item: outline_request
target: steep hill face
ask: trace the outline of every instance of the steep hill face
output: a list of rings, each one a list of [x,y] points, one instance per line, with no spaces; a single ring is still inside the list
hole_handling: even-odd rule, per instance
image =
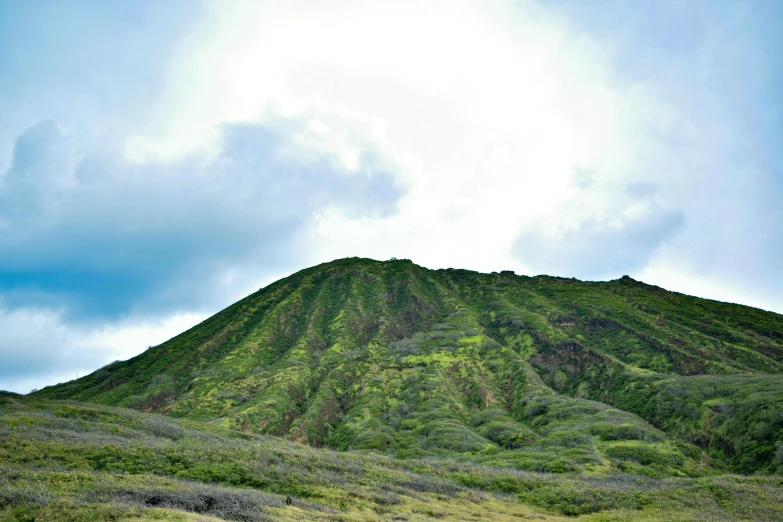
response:
[[[402,458],[436,456],[543,471],[594,471],[618,469],[662,476],[706,473],[724,467],[741,472],[783,472],[783,316],[746,307],[688,297],[629,279],[592,283],[544,276],[524,277],[508,272],[485,274],[462,270],[429,270],[405,260],[383,262],[353,258],[316,266],[280,280],[231,306],[188,331],[129,360],[111,364],[83,378],[36,392],[42,398],[69,399],[128,407],[221,424],[244,431],[275,435],[316,446],[385,453]]]

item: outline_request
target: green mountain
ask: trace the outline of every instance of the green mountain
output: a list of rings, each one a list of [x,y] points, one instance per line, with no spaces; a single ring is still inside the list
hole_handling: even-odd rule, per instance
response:
[[[32,396],[42,399],[64,399],[129,408],[212,424],[250,435],[272,435],[316,447],[378,454],[400,459],[447,458],[452,462],[539,472],[632,473],[651,477],[702,476],[727,471],[743,473],[783,473],[783,315],[677,294],[624,277],[610,282],[589,282],[545,276],[523,277],[507,271],[486,274],[463,270],[428,270],[407,260],[377,261],[352,257],[306,269],[256,292],[182,334],[127,361],[115,362],[79,380],[42,389]]]

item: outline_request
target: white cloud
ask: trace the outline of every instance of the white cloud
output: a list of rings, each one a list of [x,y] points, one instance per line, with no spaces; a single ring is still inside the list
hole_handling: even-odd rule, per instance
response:
[[[67,307],[72,316],[103,317],[203,309],[228,304],[238,292],[265,275],[297,248],[296,239],[319,211],[335,207],[351,217],[390,215],[407,186],[408,160],[393,147],[373,123],[344,110],[331,109],[311,100],[298,112],[285,115],[269,109],[259,122],[221,125],[219,154],[211,158],[193,156],[170,162],[147,161],[140,164],[126,161],[111,150],[91,152],[70,163],[69,141],[52,122],[40,122],[17,139],[13,161],[0,196],[0,218],[9,224],[0,238],[0,287],[9,303]],[[68,183],[54,183],[62,177]]]
[[[763,172],[732,180],[730,165],[741,166],[731,147],[739,141],[737,121],[721,103],[719,91],[705,92],[704,73],[724,45],[707,32],[681,44],[683,55],[648,52],[642,30],[663,37],[668,13],[652,20],[660,26],[643,27],[645,18],[625,9],[619,13],[633,26],[614,19],[606,34],[591,31],[567,10],[532,1],[517,3],[451,3],[339,4],[215,3],[209,20],[182,45],[149,126],[129,141],[144,142],[150,156],[175,158],[190,151],[214,148],[214,124],[256,118],[271,104],[285,113],[298,112],[308,119],[309,138],[298,145],[331,153],[349,167],[361,148],[344,144],[338,136],[382,133],[384,142],[406,161],[411,188],[395,216],[358,218],[334,207],[320,211],[308,245],[312,262],[350,255],[410,257],[428,266],[460,266],[490,271],[502,266],[533,273],[563,271],[595,278],[616,270],[629,273],[655,263],[666,247],[684,252],[680,264],[732,256],[708,231],[710,223],[748,212],[755,198],[748,187],[763,183]],[[595,238],[637,241],[636,246],[618,253],[609,248],[587,268],[557,259],[569,251],[578,232],[585,247]],[[301,109],[310,100],[364,123],[362,129],[335,119],[327,124]],[[518,237],[540,237],[550,254],[531,259],[515,247]],[[740,195],[730,212],[715,213],[714,201]],[[645,220],[662,225],[669,233],[639,235]],[[655,187],[655,194],[639,199],[626,189],[647,184]],[[748,236],[748,220],[735,223],[736,234]]]
[[[591,278],[630,275],[668,288],[781,309],[779,268],[783,251],[778,200],[783,195],[768,145],[757,134],[748,107],[761,84],[759,43],[740,34],[742,17],[699,12],[700,8],[664,3],[647,18],[630,9],[588,12],[591,23],[582,23],[580,9],[530,0],[521,2],[346,3],[208,2],[187,35],[160,55],[169,57],[141,99],[154,101],[118,118],[104,118],[92,135],[80,118],[71,139],[43,131],[27,136],[59,145],[11,167],[4,183],[16,192],[0,206],[0,284],[8,273],[46,288],[41,273],[68,265],[73,288],[50,290],[96,297],[90,307],[116,310],[112,323],[74,328],[68,302],[33,302],[15,287],[4,296],[27,311],[69,351],[73,339],[116,349],[127,339],[147,337],[147,326],[133,331],[142,309],[165,316],[216,308],[242,296],[274,273],[282,276],[313,263],[346,256],[407,257],[425,266],[557,273]],[[86,284],[108,276],[112,293],[123,296],[120,281],[141,292],[119,303]],[[687,20],[706,24],[686,34],[670,34],[669,22]]]

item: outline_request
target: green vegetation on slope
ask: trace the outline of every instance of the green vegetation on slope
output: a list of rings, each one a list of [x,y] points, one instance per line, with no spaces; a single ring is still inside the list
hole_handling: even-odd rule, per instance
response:
[[[406,260],[383,262],[352,258],[313,267],[266,287],[179,336],[128,361],[114,363],[79,380],[41,390],[36,397],[85,401],[213,423],[249,434],[270,434],[318,447],[375,453],[407,459],[435,457],[528,471],[606,473],[624,471],[656,477],[701,476],[728,470],[746,473],[783,473],[783,317],[778,314],[676,294],[626,278],[600,284],[552,277],[521,277],[508,272],[484,274],[463,270],[427,270]]]
[[[655,478],[625,473],[600,476],[535,473],[444,459],[395,459],[378,455],[320,449],[209,424],[97,405],[37,399],[0,392],[0,521],[96,521],[197,520],[274,521],[483,520],[577,520],[780,520],[783,516],[783,477],[716,476],[696,478]],[[284,503],[288,495],[294,500],[290,507]]]

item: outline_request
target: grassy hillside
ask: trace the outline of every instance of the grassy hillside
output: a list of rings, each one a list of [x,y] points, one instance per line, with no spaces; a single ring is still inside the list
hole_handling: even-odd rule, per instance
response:
[[[490,465],[468,464],[451,459],[394,459],[383,455],[332,451],[203,423],[99,405],[39,399],[0,392],[0,521],[187,521],[295,521],[549,520],[609,521],[614,520],[779,520],[783,518],[783,478],[727,475],[692,478],[656,478],[626,473],[591,475],[535,473]]]
[[[175,338],[127,361],[114,363],[78,380],[40,390],[35,397],[84,401],[211,423],[243,433],[275,435],[308,445],[415,460],[430,457],[523,471],[600,474],[626,472],[654,478],[709,475],[726,471],[746,473],[783,473],[783,316],[746,307],[688,297],[629,279],[592,283],[552,277],[521,277],[509,272],[484,274],[463,270],[428,270],[405,260],[383,262],[353,258],[315,266],[270,285]]]

